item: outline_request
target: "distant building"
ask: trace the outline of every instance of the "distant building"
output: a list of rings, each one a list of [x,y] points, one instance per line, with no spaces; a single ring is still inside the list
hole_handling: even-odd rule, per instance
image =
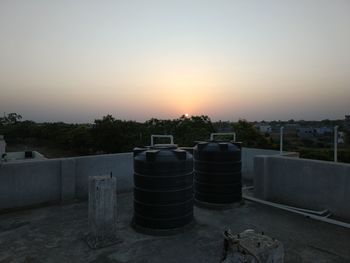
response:
[[[271,125],[266,125],[267,124],[263,125],[259,125],[258,128],[260,132],[266,134],[270,134],[272,132],[272,128]]]
[[[214,124],[214,125],[216,128],[218,132],[232,132],[233,130],[232,123],[228,121],[220,121],[215,123]]]
[[[345,133],[343,132],[338,132],[338,143],[340,144],[345,143]]]
[[[316,134],[319,135],[328,135],[333,133],[333,129],[330,127],[318,127],[320,128],[316,128],[314,129]]]
[[[47,159],[43,155],[36,151],[24,151],[20,152],[7,152],[2,154],[1,157],[1,161],[4,162],[16,162],[21,161],[19,162],[27,161],[40,160]]]
[[[346,130],[350,132],[350,115],[345,115],[345,119],[344,124]]]
[[[297,133],[300,138],[310,138],[314,137],[315,132],[314,128],[299,128]]]
[[[298,133],[298,129],[300,128],[300,125],[296,123],[289,123],[284,126],[284,134],[295,135]]]
[[[278,134],[280,133],[280,130],[281,126],[279,125],[272,125],[271,129],[271,133]]]
[[[24,161],[39,160],[46,159],[43,155],[38,152],[34,151],[13,152],[6,152],[6,142],[3,135],[0,135],[0,163],[3,162],[9,162]]]
[[[285,128],[293,129],[296,129],[300,127],[300,125],[296,123],[292,123],[294,124],[287,124],[286,123]]]

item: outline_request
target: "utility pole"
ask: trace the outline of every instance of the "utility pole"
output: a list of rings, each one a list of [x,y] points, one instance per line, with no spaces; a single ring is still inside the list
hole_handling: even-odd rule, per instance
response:
[[[284,128],[282,125],[280,128],[280,154],[284,153],[283,152],[283,132]]]
[[[334,162],[335,162],[339,161],[337,159],[337,152],[338,136],[338,126],[335,126],[334,129]]]

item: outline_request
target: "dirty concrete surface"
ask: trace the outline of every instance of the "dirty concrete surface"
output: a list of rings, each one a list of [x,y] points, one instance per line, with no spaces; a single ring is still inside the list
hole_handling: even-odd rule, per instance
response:
[[[151,263],[178,262],[220,262],[223,246],[223,231],[229,227],[233,233],[239,233],[247,229],[254,229],[282,241],[285,249],[285,262],[350,262],[350,230],[345,228],[317,221],[288,212],[254,203],[246,202],[242,206],[223,211],[195,208],[195,224],[191,229],[176,235],[159,237],[136,233],[130,225],[133,212],[133,200],[132,193],[119,194],[117,199],[118,213],[118,231],[121,242],[112,246],[96,250],[91,250],[83,239],[88,232],[88,206],[86,202],[17,211],[0,215],[0,262],[113,262],[117,263],[140,262]]]

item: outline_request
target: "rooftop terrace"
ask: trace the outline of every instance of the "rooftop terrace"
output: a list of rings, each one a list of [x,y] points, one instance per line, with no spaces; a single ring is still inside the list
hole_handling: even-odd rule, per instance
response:
[[[10,162],[26,162],[31,161],[44,160],[46,159],[43,155],[36,151],[24,151],[20,152],[7,152],[2,155],[4,156],[1,156],[3,162],[9,163]]]
[[[299,215],[251,202],[246,202],[243,206],[222,211],[194,208],[196,223],[194,227],[177,235],[162,237],[146,235],[135,232],[130,225],[133,212],[132,197],[131,193],[118,194],[117,202],[118,206],[118,233],[122,242],[109,247],[97,250],[91,250],[83,240],[88,231],[88,207],[86,201],[62,206],[54,206],[13,212],[0,215],[0,262],[114,262],[118,263],[131,262],[197,262],[219,262],[222,254],[223,244],[223,231],[229,227],[233,233],[239,233],[247,229],[254,229],[282,241],[285,248],[285,262],[350,262],[350,229],[345,228],[313,220]]]

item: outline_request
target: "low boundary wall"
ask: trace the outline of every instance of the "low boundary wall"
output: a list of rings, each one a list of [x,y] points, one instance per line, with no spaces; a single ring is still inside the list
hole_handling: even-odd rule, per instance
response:
[[[132,191],[133,185],[133,153],[122,153],[118,154],[97,155],[68,158],[33,160],[19,160],[12,162],[3,162],[0,166],[0,210],[24,207],[49,203],[55,203],[64,202],[75,199],[86,199],[88,196],[88,177],[97,175],[113,173],[111,174],[117,178],[117,190],[119,193]],[[253,176],[254,157],[258,154],[270,154],[275,155],[280,153],[277,151],[249,148],[242,148],[242,172],[244,180],[252,180]]]
[[[316,210],[322,210],[327,209],[334,215],[343,218],[350,219],[350,164],[305,159],[270,156],[256,156],[254,162],[254,196],[261,199],[302,208]]]
[[[252,182],[254,179],[254,158],[259,155],[270,156],[279,156],[281,155],[279,151],[267,149],[247,148],[243,147],[242,150],[242,174],[243,180]],[[283,151],[282,156],[291,157],[299,157],[299,153],[293,152],[284,152]]]
[[[132,153],[123,153],[119,154],[99,155],[71,158],[49,159],[45,160],[2,163],[0,166],[0,210],[24,207],[43,204],[65,202],[76,198],[85,200],[88,196],[88,177],[93,175],[110,174],[117,178],[117,188],[118,192],[125,192],[131,190],[133,182],[133,162]]]

